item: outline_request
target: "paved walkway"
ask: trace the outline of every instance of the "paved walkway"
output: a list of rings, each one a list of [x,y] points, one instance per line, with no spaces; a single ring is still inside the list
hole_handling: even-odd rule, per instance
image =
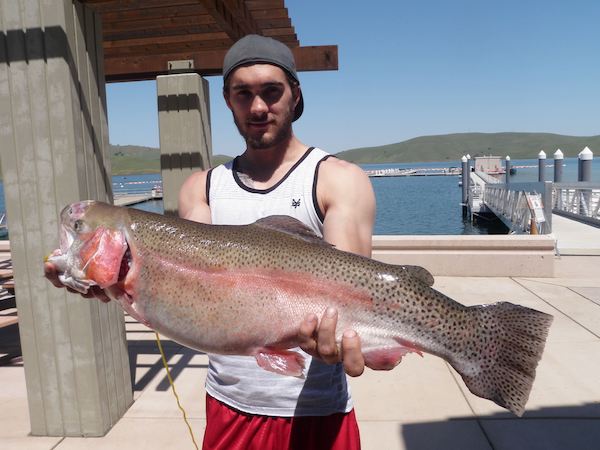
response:
[[[409,449],[514,450],[599,449],[600,432],[600,256],[564,256],[557,261],[556,277],[542,279],[520,278],[482,278],[437,277],[434,287],[467,305],[487,303],[502,299],[532,307],[553,314],[555,318],[524,418],[516,418],[490,402],[478,398],[468,392],[455,372],[441,359],[428,355],[423,358],[410,354],[393,372],[379,373],[368,370],[363,376],[351,381],[365,450]],[[11,366],[0,366],[0,448],[4,450],[140,449],[155,450],[194,448],[166,379],[151,332],[129,319],[127,326],[132,365],[135,369],[135,403],[104,438],[66,438],[30,437],[24,373],[21,361],[15,359]],[[202,437],[205,416],[203,383],[206,371],[207,357],[168,341],[166,345],[177,388],[198,440]]]

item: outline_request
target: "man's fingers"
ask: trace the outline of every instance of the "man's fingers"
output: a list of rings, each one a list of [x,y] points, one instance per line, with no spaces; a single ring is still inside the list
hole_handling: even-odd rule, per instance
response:
[[[317,329],[318,319],[316,315],[310,313],[301,324],[298,335],[300,343],[299,346],[307,353],[313,356],[318,356],[317,347],[317,343],[315,339],[315,334]]]
[[[364,358],[362,354],[360,339],[355,331],[349,330],[344,332],[342,340],[343,363],[345,372],[350,376],[354,377],[359,376],[364,372]]]
[[[336,309],[329,307],[325,312],[321,320],[319,327],[317,339],[317,346],[320,357],[326,362],[332,364],[340,361],[341,359],[335,339],[335,333],[337,322],[338,314]]]

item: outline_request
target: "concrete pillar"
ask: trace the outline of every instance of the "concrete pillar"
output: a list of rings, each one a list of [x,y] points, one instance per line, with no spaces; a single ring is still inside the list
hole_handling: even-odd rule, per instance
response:
[[[511,161],[510,156],[507,155],[505,161],[505,183],[508,184],[509,184],[510,173],[511,169]]]
[[[557,149],[553,156],[554,156],[554,182],[557,183],[561,183],[563,180],[563,162],[564,156],[561,150]]]
[[[16,299],[25,372],[32,435],[63,436],[103,436],[133,402],[123,312],[117,304],[86,300],[63,289],[55,289],[43,276],[43,257],[58,245],[58,215],[67,203],[83,199],[112,200],[100,18],[90,9],[73,0],[0,0],[0,145],[6,206],[10,229],[10,242],[15,278]]]
[[[545,151],[541,150],[538,155],[538,181],[540,182],[544,182],[545,180],[545,174],[546,156]]]
[[[592,170],[593,154],[591,150],[586,146],[578,155],[578,163],[579,161],[578,170],[578,181],[587,182],[592,182]]]
[[[163,183],[163,199],[165,214],[177,214],[178,194],[181,186],[185,180],[193,171],[209,168],[212,150],[210,124],[209,93],[208,81],[195,73],[181,73],[157,77],[157,85],[161,158],[161,168]]]

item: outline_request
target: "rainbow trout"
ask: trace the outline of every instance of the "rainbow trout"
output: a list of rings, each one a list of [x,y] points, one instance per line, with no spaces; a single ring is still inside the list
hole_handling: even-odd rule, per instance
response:
[[[99,285],[135,319],[179,343],[204,352],[254,356],[261,368],[285,375],[302,376],[304,358],[296,350],[299,326],[308,313],[321,314],[330,305],[338,309],[337,342],[345,329],[354,329],[360,336],[366,366],[375,369],[391,369],[409,352],[426,352],[443,358],[461,375],[466,385],[475,395],[489,399],[518,415],[523,414],[553,316],[535,310],[505,302],[467,307],[432,289],[433,276],[420,267],[391,265],[339,250],[326,243],[296,219],[283,216],[271,216],[245,226],[208,225],[92,201],[83,201],[67,206],[61,213],[60,247],[47,259],[56,265],[63,283],[83,293],[92,285]]]

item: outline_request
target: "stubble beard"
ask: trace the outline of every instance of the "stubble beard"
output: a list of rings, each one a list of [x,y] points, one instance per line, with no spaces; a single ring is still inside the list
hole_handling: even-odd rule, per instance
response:
[[[275,147],[291,139],[292,133],[293,112],[285,115],[282,120],[281,124],[277,128],[274,134],[270,136],[263,134],[259,137],[255,137],[250,135],[239,122],[237,118],[233,114],[234,122],[239,132],[245,141],[248,149],[255,149],[260,150]]]

